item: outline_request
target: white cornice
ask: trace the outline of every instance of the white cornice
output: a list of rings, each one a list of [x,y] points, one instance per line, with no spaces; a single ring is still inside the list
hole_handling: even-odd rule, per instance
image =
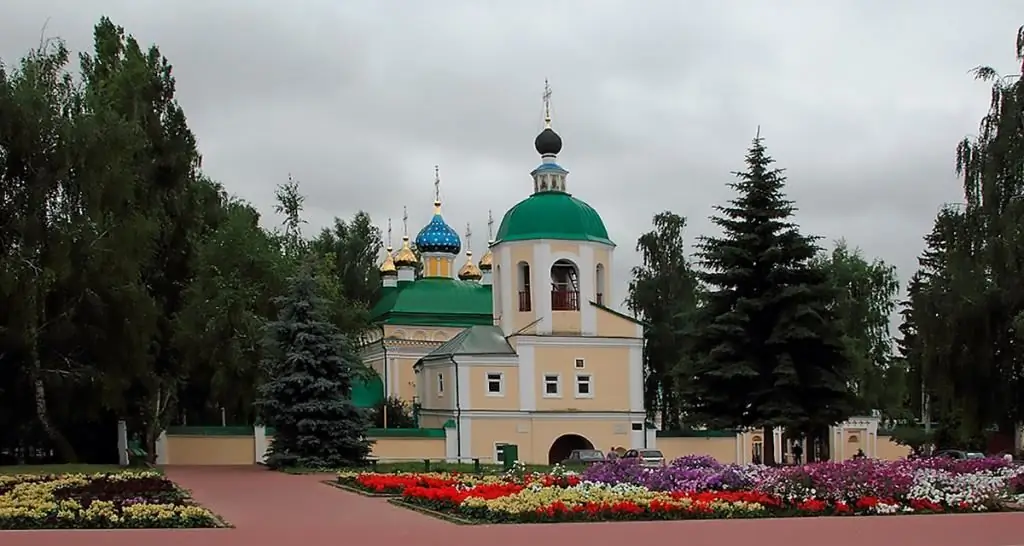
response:
[[[489,419],[530,419],[553,420],[584,420],[643,421],[647,415],[643,412],[560,412],[546,411],[542,412],[534,411],[503,411],[469,410],[464,409],[460,412],[453,410],[442,410],[420,409],[420,415],[451,417],[457,412],[463,417]]]
[[[580,336],[562,336],[558,335],[544,336],[523,334],[513,336],[519,344],[538,346],[561,346],[584,347],[643,347],[643,338]]]

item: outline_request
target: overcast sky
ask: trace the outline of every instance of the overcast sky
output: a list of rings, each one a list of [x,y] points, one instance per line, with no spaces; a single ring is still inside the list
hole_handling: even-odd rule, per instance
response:
[[[106,14],[145,44],[156,43],[174,65],[179,99],[200,142],[206,173],[271,216],[274,188],[291,173],[302,183],[311,230],[363,209],[383,226],[393,216],[396,244],[401,236],[402,205],[408,205],[412,235],[430,218],[434,164],[440,165],[445,218],[461,233],[472,222],[477,256],[485,247],[487,210],[497,217],[533,190],[529,172],[540,162],[532,143],[542,124],[541,96],[545,77],[551,79],[555,127],[566,143],[558,161],[570,171],[569,190],[598,209],[618,246],[616,298],[624,297],[629,268],[636,264],[635,241],[656,212],[668,209],[689,218],[688,238],[708,232],[712,206],[729,198],[730,172],[743,168],[743,156],[759,124],[770,153],[789,174],[788,194],[799,206],[797,217],[805,231],[831,240],[841,238],[897,266],[905,284],[937,208],[961,196],[953,165],[956,141],[974,132],[988,105],[988,85],[973,81],[967,70],[982,63],[1013,73],[1015,29],[1024,22],[1021,0],[988,0],[978,3],[929,0],[621,1],[318,1],[213,0],[197,1],[6,0],[0,20],[0,58],[10,64],[36,44],[45,21],[48,35],[63,37],[75,51],[90,48],[92,26]]]

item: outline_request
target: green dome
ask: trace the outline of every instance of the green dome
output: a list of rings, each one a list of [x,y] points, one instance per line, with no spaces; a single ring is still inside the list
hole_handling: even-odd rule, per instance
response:
[[[591,206],[567,193],[550,191],[536,193],[512,207],[503,217],[494,243],[514,241],[545,239],[580,241],[588,241],[614,245],[600,216]]]

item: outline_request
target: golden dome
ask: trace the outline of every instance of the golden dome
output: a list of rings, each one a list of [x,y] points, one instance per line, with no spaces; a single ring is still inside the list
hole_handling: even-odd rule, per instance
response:
[[[493,266],[493,256],[489,246],[495,241],[491,240],[488,245],[488,249],[484,255],[479,261],[478,266],[481,271],[488,271],[492,270]]]
[[[395,265],[398,267],[414,267],[419,261],[410,246],[408,234],[403,237],[403,242],[402,246],[394,256],[393,260]]]
[[[467,260],[460,270],[458,274],[459,279],[464,280],[479,280],[482,278],[482,274],[479,268],[473,263],[471,250],[466,252]]]
[[[380,268],[380,272],[382,276],[393,276],[397,275],[397,269],[392,254],[392,247],[389,245],[386,249],[386,256]]]

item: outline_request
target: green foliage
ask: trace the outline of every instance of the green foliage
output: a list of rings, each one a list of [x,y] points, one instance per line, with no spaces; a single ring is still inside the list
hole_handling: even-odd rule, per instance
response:
[[[408,402],[399,398],[391,396],[387,398],[373,410],[371,421],[373,427],[380,428],[417,428],[417,424],[412,407]]]
[[[830,306],[836,297],[825,272],[811,262],[819,250],[813,238],[802,235],[791,219],[795,208],[782,194],[785,181],[781,170],[771,168],[773,161],[767,154],[761,139],[756,138],[746,157],[747,171],[736,173],[737,181],[729,185],[739,194],[711,220],[724,231],[721,237],[702,237],[699,244],[700,278],[708,287],[694,339],[699,359],[693,368],[691,394],[695,412],[708,427],[781,427],[816,436],[830,425],[848,418],[854,410],[854,398],[849,386],[853,372]],[[773,446],[769,440],[765,447],[767,463],[772,463]]]
[[[108,462],[118,456],[113,442],[99,441],[122,418],[148,442],[148,454],[159,432],[175,420],[219,425],[222,415],[236,424],[253,423],[256,391],[262,379],[264,325],[279,310],[273,299],[307,258],[313,245],[301,235],[303,195],[293,180],[278,191],[285,232],[264,230],[254,207],[228,195],[218,183],[203,176],[196,140],[177,101],[171,66],[155,46],[146,48],[105,17],[95,26],[93,50],[80,55],[80,72],[69,70],[70,53],[60,41],[48,41],[16,63],[0,63],[0,463],[57,451],[56,460]],[[365,258],[379,248],[379,236],[365,213],[335,232],[336,257],[322,256],[321,295],[329,299],[332,316],[346,332],[365,329],[365,298],[374,296],[377,268]]]
[[[813,264],[827,273],[834,298],[829,307],[838,323],[846,350],[853,366],[853,388],[859,400],[858,411],[865,414],[879,409],[886,419],[905,419],[905,368],[900,360],[893,359],[893,347],[890,329],[891,316],[896,307],[896,298],[899,286],[895,268],[880,260],[868,262],[858,248],[849,248],[845,240],[839,240],[831,253],[819,253]]]
[[[696,276],[685,253],[684,233],[686,218],[667,211],[653,217],[654,230],[639,236],[636,249],[641,255],[642,265],[633,268],[627,305],[636,316],[650,324],[645,333],[644,373],[644,394],[649,418],[660,417],[663,429],[679,429],[685,410],[681,393],[685,392],[692,363],[688,337],[692,330],[699,297]]]
[[[336,468],[362,464],[371,450],[371,442],[365,438],[370,422],[364,411],[353,404],[351,397],[354,370],[361,366],[355,354],[352,341],[339,334],[336,327],[325,319],[327,303],[318,294],[320,289],[314,274],[315,268],[311,265],[302,268],[292,280],[288,295],[279,301],[281,308],[277,321],[268,324],[269,352],[264,362],[268,379],[260,388],[260,398],[257,403],[265,423],[275,428],[275,436],[267,455],[267,465],[272,468],[296,467],[315,468]]]
[[[977,138],[963,140],[956,149],[956,167],[963,180],[964,201],[940,209],[919,261],[920,268],[908,288],[908,299],[903,312],[904,339],[899,346],[913,389],[908,399],[909,409],[922,420],[937,422],[936,441],[943,446],[980,445],[991,426],[1009,436],[1024,419],[1024,346],[1019,341],[1019,318],[1024,312],[1024,234],[1020,227],[1024,221],[1024,133],[1020,126],[1024,115],[1024,64],[1019,74],[1002,78],[993,68],[979,67],[974,75],[992,83],[989,112],[982,119]],[[1016,61],[1024,61],[1024,26],[1017,31]]]

